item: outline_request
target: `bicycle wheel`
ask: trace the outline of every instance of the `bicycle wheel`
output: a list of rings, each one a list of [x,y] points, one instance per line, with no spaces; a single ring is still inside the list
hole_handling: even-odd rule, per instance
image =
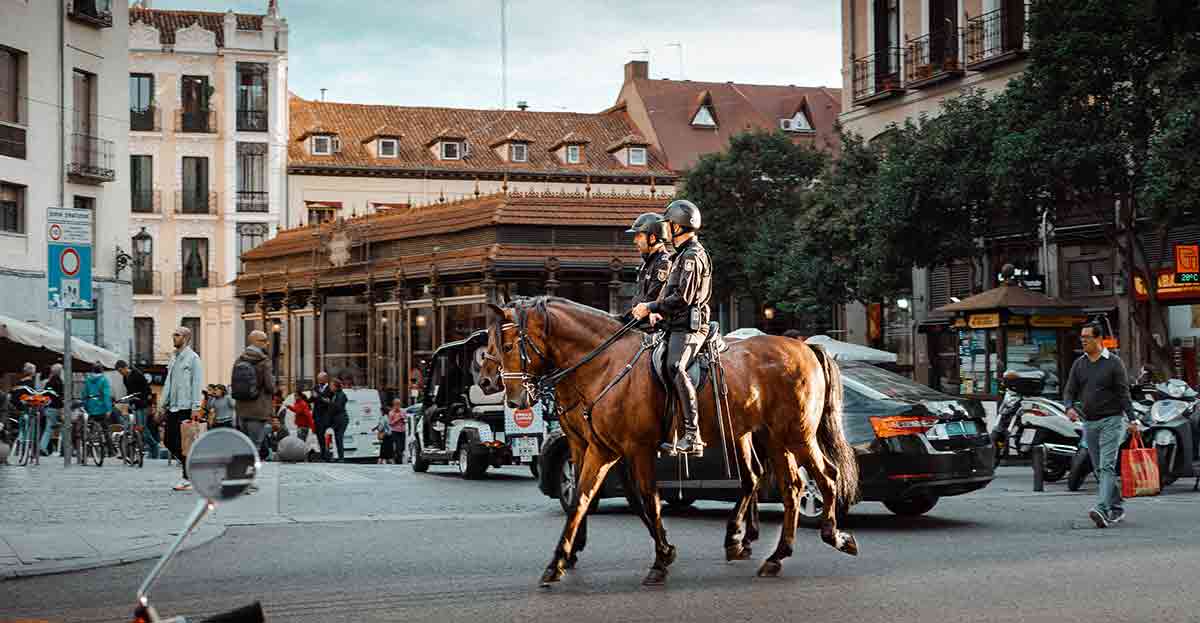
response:
[[[30,438],[32,435],[32,428],[30,424],[30,419],[28,415],[22,415],[19,424],[19,432],[16,450],[19,465],[24,466],[30,462],[32,454],[31,449],[34,445]]]
[[[140,468],[144,466],[144,444],[141,436],[143,432],[139,429],[135,429],[130,444],[133,454],[133,464]]]
[[[90,427],[86,445],[88,458],[98,467],[103,465],[106,453],[106,444],[102,429],[99,424],[92,422]]]

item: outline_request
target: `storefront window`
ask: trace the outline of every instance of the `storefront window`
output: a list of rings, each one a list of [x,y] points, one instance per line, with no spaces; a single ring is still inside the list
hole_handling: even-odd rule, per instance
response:
[[[607,283],[589,282],[565,282],[558,287],[557,294],[560,296],[605,312],[609,312],[609,291]]]
[[[468,337],[477,330],[487,328],[487,312],[485,304],[479,303],[478,304],[446,306],[441,308],[444,325],[444,334],[446,343],[457,341]]]
[[[994,330],[986,329],[964,329],[959,331],[959,350],[961,394],[995,394],[999,392],[998,381],[993,373],[997,368],[996,339]]]
[[[434,318],[431,308],[417,308],[409,311],[410,342],[411,346],[410,363],[410,370],[420,370],[424,362],[428,360],[433,353],[434,325]]]
[[[1057,329],[1012,327],[1007,329],[1006,360],[1006,370],[1021,371],[1040,370],[1047,374],[1043,395],[1060,395],[1061,386],[1058,374],[1059,364],[1058,333]]]
[[[323,361],[325,370],[351,380],[354,386],[363,386],[367,385],[368,355],[367,339],[368,335],[367,329],[368,323],[366,307],[362,309],[327,309],[323,315],[324,352]]]
[[[314,379],[313,364],[313,358],[315,347],[313,325],[314,319],[312,315],[293,316],[289,339],[290,349],[290,371],[294,388],[301,390],[306,390],[312,387]]]

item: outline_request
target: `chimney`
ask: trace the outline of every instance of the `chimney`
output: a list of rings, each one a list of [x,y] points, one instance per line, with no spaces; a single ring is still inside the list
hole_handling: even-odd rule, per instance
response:
[[[625,83],[635,79],[648,79],[648,61],[633,60],[626,63],[624,67]]]
[[[525,111],[529,108],[527,101],[523,100],[516,101],[516,107],[521,111]]]

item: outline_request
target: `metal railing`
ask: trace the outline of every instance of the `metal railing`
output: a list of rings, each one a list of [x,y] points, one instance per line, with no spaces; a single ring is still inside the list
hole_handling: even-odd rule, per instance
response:
[[[908,40],[905,51],[905,75],[906,87],[938,78],[962,73],[962,68],[959,58],[958,29],[939,29],[926,35]]]
[[[137,214],[157,214],[161,213],[161,193],[157,190],[136,189],[136,188],[131,191],[131,212]]]
[[[854,60],[852,71],[853,99],[857,102],[883,97],[903,91],[900,70],[900,48],[889,48]]]
[[[133,108],[130,109],[130,129],[133,131],[141,131],[156,132],[161,131],[161,119],[160,110],[156,107],[151,106],[143,109]]]
[[[222,284],[219,273],[209,269],[199,273],[191,272],[184,270],[175,273],[175,294],[190,296],[196,295],[198,289],[216,286]]]
[[[113,142],[105,139],[80,133],[73,133],[71,158],[68,168],[68,174],[85,182],[98,183],[106,182],[115,180],[115,171],[113,167]]]
[[[159,271],[145,270],[139,270],[135,268],[132,273],[133,295],[154,296],[162,296],[162,285],[161,274]]]
[[[175,191],[175,206],[177,214],[204,215],[217,215],[218,201],[218,196],[216,192],[183,189]]]
[[[237,191],[237,197],[236,210],[239,212],[260,212],[264,213],[268,211],[269,203],[269,196],[268,192],[262,191]]]
[[[175,126],[176,132],[181,133],[217,133],[217,125],[215,111],[211,110],[197,110],[193,111],[183,110],[176,111]]]
[[[23,128],[0,123],[0,155],[15,158],[26,159],[26,130]]]
[[[236,111],[237,131],[247,131],[266,132],[268,129],[268,115],[267,111],[252,110],[244,110],[240,109]]]
[[[73,20],[99,28],[113,28],[113,15],[111,9],[111,0],[65,0],[67,5],[68,17]]]
[[[964,36],[965,57],[968,68],[980,68],[984,66],[1005,61],[1019,55],[1025,51],[1025,6],[1018,4],[1019,12],[1002,7],[967,20]]]

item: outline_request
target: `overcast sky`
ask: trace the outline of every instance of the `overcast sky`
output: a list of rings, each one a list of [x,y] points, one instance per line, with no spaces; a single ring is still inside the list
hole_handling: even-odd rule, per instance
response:
[[[596,112],[613,104],[622,80],[624,62],[647,57],[630,51],[647,49],[652,78],[680,78],[679,48],[666,45],[677,41],[683,45],[683,77],[694,80],[840,87],[840,18],[835,0],[508,0],[508,103],[526,100],[533,109]],[[290,28],[289,89],[305,98],[320,98],[320,88],[327,88],[327,101],[478,108],[497,108],[501,101],[500,0],[278,0]],[[154,0],[154,7],[264,13],[268,0]]]

